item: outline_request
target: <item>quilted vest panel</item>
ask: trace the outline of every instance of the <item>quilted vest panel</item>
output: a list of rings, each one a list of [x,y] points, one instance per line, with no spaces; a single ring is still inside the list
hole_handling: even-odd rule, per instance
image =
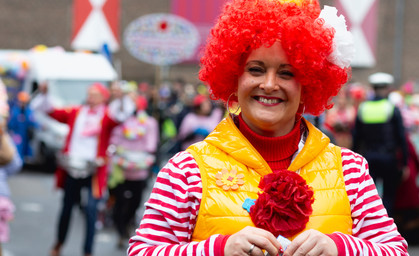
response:
[[[264,174],[272,172],[267,164],[239,131],[230,118],[226,118],[204,141],[191,146],[186,150],[193,155],[199,166],[202,180],[203,193],[196,225],[191,238],[195,241],[202,241],[215,234],[233,234],[248,226],[254,226],[249,214],[242,206],[246,198],[257,199],[259,190],[258,185],[261,178]],[[323,134],[308,122],[309,134],[304,147],[295,158],[288,169],[299,173],[313,189],[314,195],[313,212],[305,229],[315,229],[327,234],[337,231],[351,235],[352,227],[351,210],[344,183],[340,148],[328,143],[330,141],[324,139]],[[254,165],[248,162],[250,158],[256,161],[261,161],[266,170],[262,171],[249,167]],[[231,139],[236,139],[234,148],[229,143],[228,150],[225,146],[225,134]],[[236,140],[245,140],[243,146]]]

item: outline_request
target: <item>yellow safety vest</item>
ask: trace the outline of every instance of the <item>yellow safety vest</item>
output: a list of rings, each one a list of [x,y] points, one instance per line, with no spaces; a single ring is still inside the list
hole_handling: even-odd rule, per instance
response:
[[[362,122],[366,124],[381,124],[389,122],[389,121],[392,117],[394,112],[394,104],[390,103],[388,99],[380,99],[382,100],[372,101],[367,101],[362,103],[359,107],[359,115]]]
[[[272,172],[268,164],[238,129],[231,118],[227,116],[204,141],[194,144],[187,149],[198,163],[202,180],[202,198],[195,228],[191,240],[198,241],[204,240],[215,234],[233,234],[248,226],[254,226],[249,214],[242,206],[246,198],[257,199],[259,190],[258,185],[263,176]],[[310,123],[306,121],[309,132],[304,146],[289,166],[288,170],[297,171],[306,180],[307,184],[313,188],[314,194],[313,212],[305,229],[315,229],[327,234],[338,231],[347,234],[352,234],[352,222],[350,205],[345,186],[342,170],[341,152],[339,147],[329,143],[330,139]],[[225,183],[231,184],[230,189],[226,190],[216,182],[222,183],[222,176],[223,171],[228,177],[228,181],[224,178]]]

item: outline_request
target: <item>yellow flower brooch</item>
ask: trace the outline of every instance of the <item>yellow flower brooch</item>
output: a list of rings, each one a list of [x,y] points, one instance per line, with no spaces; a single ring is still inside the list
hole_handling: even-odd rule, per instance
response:
[[[240,186],[244,184],[244,174],[237,174],[237,170],[233,170],[229,171],[225,169],[223,169],[216,174],[216,185],[223,188],[223,190],[227,191],[231,189],[232,190],[237,190]]]

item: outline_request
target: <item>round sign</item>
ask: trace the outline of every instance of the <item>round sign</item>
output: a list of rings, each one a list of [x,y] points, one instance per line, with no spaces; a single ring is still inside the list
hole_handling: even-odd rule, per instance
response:
[[[156,65],[164,66],[178,63],[191,58],[195,52],[200,40],[198,31],[194,25],[182,17],[170,14],[160,13],[146,15],[139,18],[130,23],[124,33],[124,44],[128,51],[136,58],[142,61]]]

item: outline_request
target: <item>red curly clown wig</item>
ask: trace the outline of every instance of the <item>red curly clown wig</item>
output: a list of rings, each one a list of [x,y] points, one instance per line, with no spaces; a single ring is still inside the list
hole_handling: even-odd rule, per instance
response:
[[[207,85],[213,98],[227,102],[230,96],[237,91],[238,78],[244,71],[244,62],[251,51],[262,46],[269,47],[277,41],[280,41],[290,63],[296,69],[296,77],[302,87],[302,96],[306,113],[317,115],[332,107],[331,98],[336,96],[341,87],[347,82],[349,76],[350,68],[342,68],[332,63],[327,59],[333,50],[334,29],[324,26],[324,20],[318,19],[320,12],[320,7],[317,0],[232,0],[225,5],[222,13],[212,30],[202,57],[199,78]],[[236,101],[237,97],[229,101]]]

